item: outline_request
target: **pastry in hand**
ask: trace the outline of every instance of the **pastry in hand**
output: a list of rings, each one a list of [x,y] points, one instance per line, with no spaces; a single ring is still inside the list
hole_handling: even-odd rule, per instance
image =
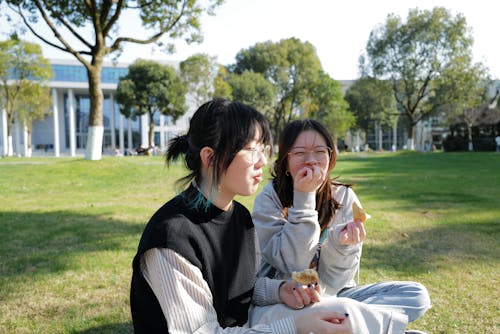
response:
[[[306,285],[318,283],[319,279],[317,271],[313,269],[305,269],[305,270],[297,272],[297,271],[292,272],[292,278],[294,281],[303,285]]]
[[[372,217],[370,215],[365,213],[362,207],[361,207],[355,202],[354,201],[352,205],[353,217],[355,219],[359,219],[363,222]]]

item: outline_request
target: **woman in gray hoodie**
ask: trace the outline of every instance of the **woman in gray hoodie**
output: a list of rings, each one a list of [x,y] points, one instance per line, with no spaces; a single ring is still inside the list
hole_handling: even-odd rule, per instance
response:
[[[361,286],[356,285],[355,277],[358,272],[363,243],[366,233],[362,220],[353,218],[352,204],[361,205],[351,186],[331,180],[330,175],[336,163],[336,152],[331,135],[323,125],[312,119],[293,121],[287,125],[279,138],[279,152],[271,174],[273,178],[256,197],[252,214],[259,241],[262,261],[259,275],[264,277],[286,279],[291,277],[292,272],[312,268],[318,270],[322,296],[321,301],[299,311],[306,312],[321,308],[331,308],[339,298],[348,299],[367,321],[353,329],[353,333],[403,333],[407,323],[421,317],[430,306],[429,294],[424,286],[415,282],[383,282]],[[278,306],[256,307],[252,317],[254,322],[264,322],[287,315],[296,311]]]

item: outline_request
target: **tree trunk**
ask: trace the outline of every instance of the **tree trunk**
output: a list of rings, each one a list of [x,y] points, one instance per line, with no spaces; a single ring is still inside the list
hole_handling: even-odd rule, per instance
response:
[[[87,67],[88,78],[90,99],[90,108],[88,132],[85,159],[90,160],[100,160],[102,157],[103,133],[103,94],[100,86],[101,82],[102,62],[104,58],[96,56],[92,60],[92,65]]]
[[[12,131],[14,120],[12,116],[13,116],[13,112],[11,111],[12,112],[7,111],[7,151],[5,155],[9,157],[13,156],[14,153],[13,148],[13,140]]]
[[[469,151],[473,151],[472,133],[472,124],[468,123],[467,125],[468,131],[468,149]]]
[[[154,117],[154,113],[153,111],[149,111],[149,143],[148,148],[150,148],[150,149],[154,147],[154,129],[155,125],[154,124],[154,120],[153,115]]]
[[[31,133],[30,129],[26,123],[25,123],[23,127],[24,131],[24,156],[27,157],[32,157],[31,137]]]
[[[414,151],[415,149],[415,144],[414,140],[415,136],[415,124],[412,123],[414,122],[410,122],[409,127],[409,132],[408,145],[408,149]]]
[[[397,121],[395,121],[393,125],[393,133],[392,144],[392,148],[391,146],[392,151],[396,151],[397,149]]]

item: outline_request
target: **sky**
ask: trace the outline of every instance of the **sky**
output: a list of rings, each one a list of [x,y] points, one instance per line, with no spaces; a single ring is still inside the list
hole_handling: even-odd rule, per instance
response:
[[[358,58],[365,48],[371,31],[378,25],[384,24],[388,14],[394,13],[406,21],[409,10],[415,8],[422,10],[440,6],[449,9],[453,15],[460,13],[466,17],[468,27],[472,28],[472,35],[474,39],[473,51],[474,61],[481,62],[489,68],[489,72],[493,78],[500,78],[500,47],[497,23],[500,15],[500,1],[490,0],[477,0],[473,1],[459,0],[317,0],[228,0],[216,10],[216,16],[204,15],[201,20],[204,42],[198,45],[188,45],[180,40],[176,42],[176,53],[171,55],[162,53],[150,46],[127,44],[119,61],[129,63],[138,58],[181,61],[196,53],[205,53],[216,57],[219,63],[226,65],[234,63],[236,54],[242,49],[246,49],[260,42],[270,41],[274,42],[294,36],[304,42],[310,42],[315,48],[324,70],[335,80],[352,80],[358,77]],[[55,51],[55,49],[42,44],[44,56],[48,58],[65,58],[73,59],[71,55]],[[141,30],[140,24],[130,19],[127,23],[124,32],[136,36],[136,32]]]

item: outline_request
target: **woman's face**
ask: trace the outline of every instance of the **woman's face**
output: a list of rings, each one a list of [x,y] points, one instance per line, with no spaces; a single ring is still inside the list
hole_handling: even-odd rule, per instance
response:
[[[221,176],[219,188],[219,195],[223,196],[227,199],[232,199],[235,195],[249,196],[256,192],[263,175],[262,167],[266,165],[268,160],[266,153],[268,150],[259,140],[261,136],[261,130],[257,129],[254,139],[247,143],[243,149],[238,152],[225,172]]]
[[[321,170],[323,175],[327,175],[331,154],[330,150],[327,145],[325,140],[321,134],[313,130],[307,130],[300,133],[288,153],[287,161],[288,171],[293,178],[298,172],[300,170],[305,167],[313,169],[317,167]]]

